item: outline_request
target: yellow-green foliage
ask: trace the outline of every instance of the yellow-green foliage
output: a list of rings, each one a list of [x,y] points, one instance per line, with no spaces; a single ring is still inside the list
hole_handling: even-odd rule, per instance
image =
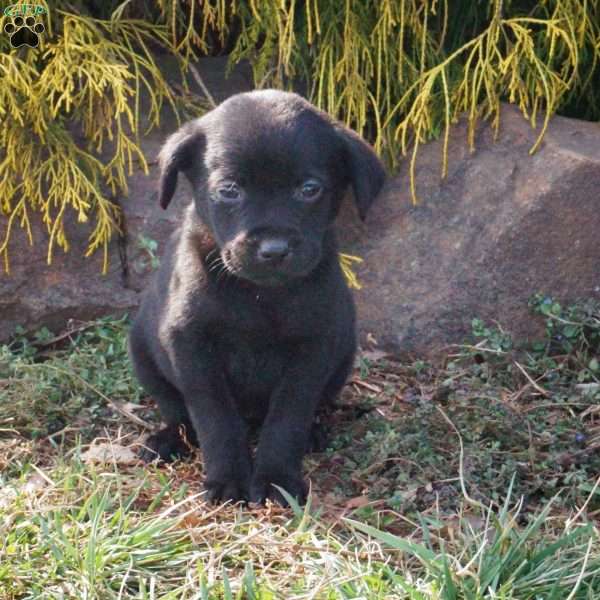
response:
[[[25,48],[0,53],[0,119],[0,213],[7,219],[0,250],[8,271],[8,253],[11,230],[17,222],[27,230],[31,242],[31,212],[40,215],[49,232],[48,259],[50,263],[55,245],[68,251],[69,245],[64,226],[65,213],[72,210],[80,223],[92,217],[95,225],[89,239],[88,255],[99,248],[103,249],[105,270],[107,266],[107,248],[113,233],[119,229],[120,208],[111,199],[111,195],[127,193],[127,174],[132,174],[134,161],[147,173],[147,162],[139,146],[141,90],[146,92],[150,102],[143,119],[147,127],[157,125],[162,104],[165,99],[175,107],[172,93],[158,68],[148,47],[149,43],[170,47],[166,27],[153,25],[141,19],[125,19],[119,11],[110,19],[102,20],[50,8],[44,3],[47,12],[48,40],[37,49]],[[81,133],[87,141],[85,148],[75,142],[73,133]],[[107,145],[109,150],[103,161],[98,158]],[[60,33],[52,29],[56,22],[60,22]]]
[[[146,91],[151,105],[143,126],[156,126],[165,99],[175,108],[175,97],[154,62],[152,49],[158,45],[180,58],[183,69],[194,55],[215,52],[215,45],[231,48],[231,63],[247,58],[252,65],[256,86],[304,89],[311,100],[371,139],[393,167],[402,154],[409,153],[412,173],[420,143],[441,134],[448,140],[448,128],[462,113],[467,115],[471,145],[477,120],[490,118],[497,129],[501,100],[516,103],[533,125],[541,124],[537,147],[551,115],[559,109],[567,114],[595,119],[600,118],[600,6],[596,0],[501,1],[436,0],[160,0],[150,9],[152,3],[79,1],[69,3],[60,0],[46,7],[41,48],[11,50],[6,35],[0,37],[0,220],[6,221],[0,251],[7,266],[10,231],[17,223],[29,230],[32,213],[42,217],[50,235],[48,261],[55,246],[69,248],[63,221],[66,211],[74,211],[80,221],[94,219],[88,252],[104,249],[119,226],[119,211],[109,196],[127,193],[126,176],[135,162],[147,169],[137,136],[143,132],[139,105],[140,91]],[[80,129],[89,143],[84,147],[75,143],[72,133]],[[103,148],[110,148],[110,158],[99,157]]]
[[[543,126],[534,151],[544,133],[549,118],[569,96],[589,97],[592,107],[598,92],[592,86],[592,76],[598,77],[597,61],[600,57],[600,9],[597,2],[581,0],[548,0],[544,2],[403,0],[314,0],[282,2],[233,0],[231,10],[241,18],[241,32],[232,58],[248,58],[253,65],[256,85],[287,86],[297,77],[306,80],[309,95],[317,104],[363,133],[367,130],[379,151],[385,152],[393,165],[411,147],[411,174],[419,144],[443,130],[447,141],[449,125],[465,112],[469,120],[469,141],[472,146],[475,125],[479,117],[493,118],[494,128],[498,128],[500,100],[516,103],[534,126],[542,113]],[[261,36],[266,36],[259,51],[255,48]],[[600,107],[596,104],[594,117],[600,117]],[[444,156],[444,175],[448,165]],[[412,194],[415,201],[414,176]]]

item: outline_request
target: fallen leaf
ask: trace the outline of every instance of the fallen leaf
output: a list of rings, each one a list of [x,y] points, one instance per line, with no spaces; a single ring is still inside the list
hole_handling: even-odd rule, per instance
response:
[[[371,501],[368,496],[362,495],[349,499],[345,504],[346,509],[354,509],[362,507],[370,503]]]
[[[367,343],[373,345],[373,346],[377,346],[378,344],[377,340],[374,335],[370,332],[368,332],[366,336],[366,339]]]
[[[387,357],[391,355],[388,353],[381,350],[368,350],[361,353],[361,357],[370,361],[375,362]]]
[[[101,443],[90,446],[87,451],[82,454],[81,458],[87,463],[110,463],[129,464],[137,462],[138,458],[135,452],[129,447],[122,446],[117,444],[105,443]]]
[[[121,405],[123,409],[127,410],[128,411],[133,412],[145,409],[148,408],[143,405],[130,402],[126,402]]]

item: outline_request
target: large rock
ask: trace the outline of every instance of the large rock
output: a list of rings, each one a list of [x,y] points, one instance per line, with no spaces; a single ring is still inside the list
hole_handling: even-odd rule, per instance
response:
[[[537,291],[568,301],[583,297],[600,297],[600,124],[553,117],[540,149],[532,156],[528,154],[537,136],[515,107],[505,106],[502,110],[500,134],[495,142],[490,128],[483,125],[476,138],[476,149],[472,154],[468,148],[465,122],[453,128],[450,141],[448,177],[441,181],[441,141],[420,148],[416,173],[418,205],[411,204],[407,160],[397,176],[389,181],[363,226],[350,214],[343,215],[343,250],[363,256],[364,261],[357,271],[364,288],[355,293],[363,342],[370,332],[381,347],[401,353],[428,353],[450,343],[461,343],[470,332],[473,316],[497,321],[518,337],[536,337],[542,324],[528,313],[527,298]]]

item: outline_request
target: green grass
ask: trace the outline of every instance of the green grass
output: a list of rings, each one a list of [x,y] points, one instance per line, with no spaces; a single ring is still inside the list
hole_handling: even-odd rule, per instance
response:
[[[480,507],[456,515],[453,535],[447,539],[440,535],[443,524],[425,516],[410,537],[394,535],[350,518],[330,521],[309,507],[291,513],[276,508],[251,510],[228,507],[208,508],[171,478],[160,483],[155,474],[136,470],[134,480],[113,468],[99,473],[76,459],[55,467],[35,489],[18,488],[0,512],[7,527],[0,543],[0,581],[3,598],[401,598],[549,598],[564,599],[573,591],[573,598],[595,598],[600,590],[600,556],[595,529],[579,516],[567,523],[551,517],[551,503],[526,524],[519,525],[519,508],[508,501],[497,511]]]
[[[599,305],[589,301],[566,307],[549,298],[534,297],[530,305],[535,316],[547,324],[544,338],[521,346],[499,327],[473,320],[473,341],[457,348],[441,362],[401,364],[371,352],[362,354],[338,407],[324,419],[333,432],[328,450],[305,460],[313,491],[308,506],[249,508],[205,505],[201,491],[202,457],[168,466],[144,466],[131,459],[148,426],[158,419],[151,402],[133,381],[126,353],[127,319],[106,319],[74,326],[68,335],[41,331],[31,340],[21,335],[0,350],[0,599],[290,598],[451,600],[590,599],[600,597],[600,543],[598,539],[600,449]]]

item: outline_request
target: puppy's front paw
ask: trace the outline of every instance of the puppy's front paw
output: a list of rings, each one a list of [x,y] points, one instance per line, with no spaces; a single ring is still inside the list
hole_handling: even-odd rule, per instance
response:
[[[206,500],[214,504],[230,501],[234,503],[241,501],[245,502],[248,498],[248,484],[244,482],[236,480],[223,481],[213,480],[206,480],[204,486],[206,493]]]
[[[190,454],[190,447],[182,438],[179,431],[179,427],[173,426],[169,426],[151,435],[147,438],[138,454],[141,459],[146,462],[151,462],[157,458],[166,462],[171,462],[176,459]]]
[[[262,504],[268,499],[284,507],[288,506],[287,500],[274,485],[278,486],[287,492],[301,504],[305,504],[308,488],[302,477],[301,473],[285,472],[266,472],[257,472],[252,481],[250,488],[250,502]]]
[[[206,491],[206,500],[214,504],[224,502],[230,501],[234,503],[241,501],[247,501],[249,497],[249,489],[252,471],[252,466],[250,455],[242,453],[241,455],[226,461],[216,463],[208,461],[206,464],[206,478],[204,483],[204,487]]]

